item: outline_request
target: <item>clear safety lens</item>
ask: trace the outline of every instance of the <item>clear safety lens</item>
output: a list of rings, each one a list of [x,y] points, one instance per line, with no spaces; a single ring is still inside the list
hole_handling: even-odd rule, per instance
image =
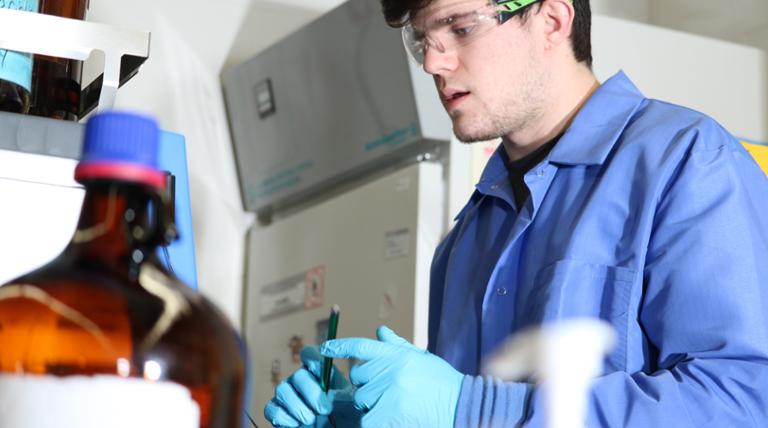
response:
[[[442,53],[455,51],[459,47],[469,44],[480,38],[492,29],[504,22],[519,9],[536,2],[538,0],[517,0],[500,2],[481,0],[468,0],[451,4],[429,12],[425,17],[417,16],[415,20],[409,21],[402,29],[402,37],[406,50],[419,65],[423,65],[426,49],[434,49]]]

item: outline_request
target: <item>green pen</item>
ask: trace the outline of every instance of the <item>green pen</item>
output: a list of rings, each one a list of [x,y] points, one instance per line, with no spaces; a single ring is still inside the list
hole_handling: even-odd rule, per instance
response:
[[[331,375],[332,371],[333,358],[329,357],[324,357],[323,360],[321,384],[321,387],[324,392],[328,392],[330,388]],[[331,309],[327,334],[327,340],[332,340],[336,338],[337,332],[340,308],[337,304],[334,304]],[[328,420],[333,428],[336,428],[336,423],[332,414],[328,416]]]
[[[340,309],[338,305],[334,304],[331,309],[327,334],[327,340],[331,340],[336,339]],[[323,360],[322,370],[321,387],[324,392],[328,392],[330,386],[332,367],[333,359],[330,357],[324,357]]]

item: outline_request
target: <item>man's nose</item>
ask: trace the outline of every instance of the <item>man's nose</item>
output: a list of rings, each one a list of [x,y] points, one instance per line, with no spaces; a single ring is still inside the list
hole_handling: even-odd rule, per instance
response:
[[[428,73],[434,75],[444,74],[444,73],[455,70],[458,64],[458,61],[456,53],[452,51],[444,49],[439,43],[434,44],[430,44],[425,48],[424,53],[423,69]]]

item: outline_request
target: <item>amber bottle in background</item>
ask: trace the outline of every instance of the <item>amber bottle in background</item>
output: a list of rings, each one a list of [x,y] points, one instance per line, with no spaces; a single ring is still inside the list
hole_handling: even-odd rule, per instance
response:
[[[80,220],[72,240],[61,255],[46,265],[0,287],[0,428],[239,428],[244,425],[244,343],[223,315],[206,299],[176,279],[156,260],[157,247],[175,235],[164,188],[167,178],[156,168],[158,129],[153,119],[126,113],[109,112],[95,115],[87,122],[82,157],[74,176],[86,189]]]
[[[81,61],[39,55],[35,55],[32,78],[31,101],[29,114],[33,115],[73,121],[78,120],[81,87],[82,67]],[[74,19],[84,19],[88,8],[89,0],[39,0],[39,13]]]
[[[26,114],[29,110],[32,72],[32,55],[25,53],[9,51],[0,48],[0,111]],[[0,9],[9,9],[32,12],[36,12],[38,8],[38,0],[17,0],[12,2],[8,1],[0,2]]]

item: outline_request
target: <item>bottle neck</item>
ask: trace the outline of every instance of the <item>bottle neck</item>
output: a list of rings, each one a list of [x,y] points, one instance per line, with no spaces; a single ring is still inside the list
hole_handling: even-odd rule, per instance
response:
[[[99,267],[131,274],[145,258],[152,257],[156,248],[160,244],[158,229],[164,226],[157,221],[159,210],[163,210],[156,192],[147,186],[125,182],[100,180],[86,183],[86,192],[78,225],[70,245],[70,250],[74,251],[80,260]]]

